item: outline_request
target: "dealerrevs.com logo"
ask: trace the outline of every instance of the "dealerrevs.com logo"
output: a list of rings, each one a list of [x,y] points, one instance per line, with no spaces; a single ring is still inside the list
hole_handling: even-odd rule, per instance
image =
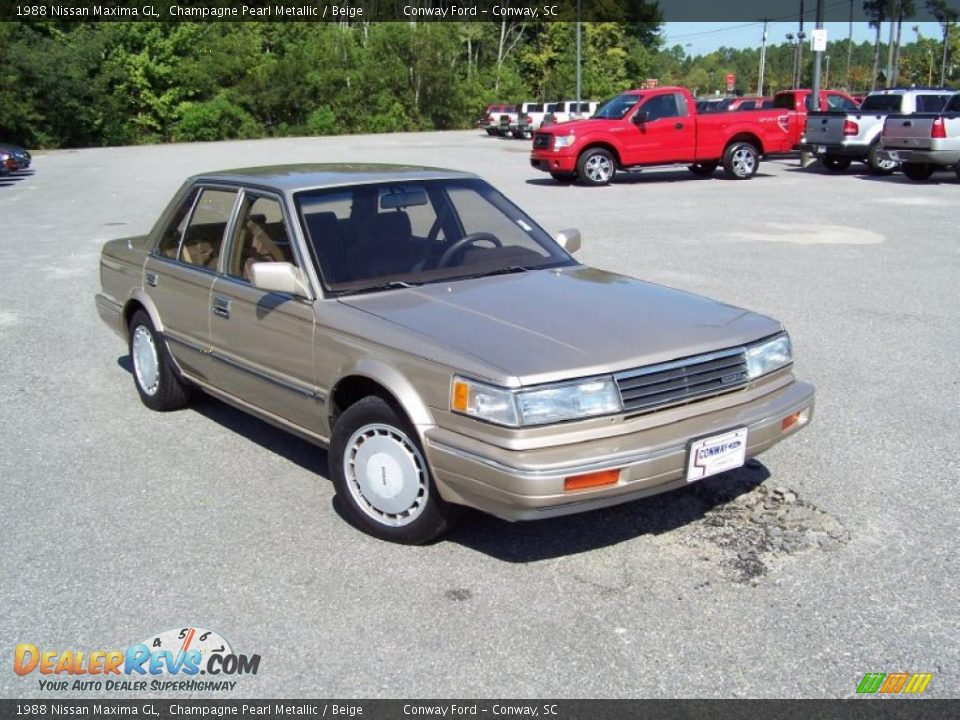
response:
[[[73,650],[43,649],[31,643],[17,644],[14,655],[14,672],[22,677],[37,673],[40,691],[148,691],[160,692],[183,691],[231,691],[237,686],[236,676],[257,674],[261,658],[259,654],[246,655],[235,653],[230,644],[217,632],[198,627],[184,627],[161,632],[142,642],[131,645],[124,650]]]

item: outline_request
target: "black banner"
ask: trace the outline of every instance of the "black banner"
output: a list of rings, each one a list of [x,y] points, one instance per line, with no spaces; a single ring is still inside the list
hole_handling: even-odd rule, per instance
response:
[[[786,21],[799,20],[801,5],[797,0],[658,0],[530,0],[180,0],[105,0],[0,0],[0,21],[49,21],[72,22],[137,21],[191,22],[204,21],[417,22],[570,22],[579,19],[586,22],[684,22],[688,21],[729,22]],[[869,21],[860,0],[823,0],[823,21]],[[935,20],[925,3],[917,3],[910,22]],[[817,0],[807,0],[803,6],[803,19],[811,23],[816,19]],[[946,6],[960,12],[960,0],[946,0]]]
[[[366,720],[490,718],[494,720],[524,718],[540,718],[547,720],[766,720],[952,720],[960,715],[960,700],[872,699],[843,700],[228,700],[221,701],[209,700],[0,700],[0,716],[6,720],[22,718],[71,720],[92,717],[134,717],[144,720],[182,720],[186,718],[236,718],[240,720],[306,720],[359,718]]]

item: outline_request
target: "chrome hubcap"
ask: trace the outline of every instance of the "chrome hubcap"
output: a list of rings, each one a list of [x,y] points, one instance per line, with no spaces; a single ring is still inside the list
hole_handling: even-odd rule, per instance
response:
[[[411,523],[423,512],[428,499],[428,488],[425,462],[417,447],[404,433],[391,426],[383,424],[371,424],[359,428],[349,439],[343,462],[343,468],[347,486],[354,501],[370,517],[383,525],[398,527]]]
[[[156,346],[152,335],[145,326],[139,325],[134,332],[132,343],[132,357],[136,378],[140,387],[145,394],[152,396],[157,392],[159,383],[159,363]]]
[[[591,181],[603,183],[608,182],[612,176],[614,171],[613,165],[608,157],[601,155],[594,155],[588,159],[585,165],[585,172],[587,176]]]
[[[752,174],[756,166],[756,158],[754,153],[749,149],[741,147],[736,150],[733,154],[732,161],[733,168],[736,174],[740,176],[744,176]]]
[[[895,161],[883,159],[877,159],[874,164],[879,169],[885,171],[893,170],[897,167],[898,163]]]

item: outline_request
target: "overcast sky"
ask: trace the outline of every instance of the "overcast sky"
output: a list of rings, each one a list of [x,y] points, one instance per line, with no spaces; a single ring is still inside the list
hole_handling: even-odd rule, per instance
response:
[[[723,46],[738,48],[761,47],[762,23],[725,22],[668,22],[663,25],[667,48],[679,44],[684,46],[688,54],[696,55],[709,53]],[[942,34],[936,22],[905,23],[902,30],[903,42],[913,42],[916,38],[913,27],[917,25],[924,36],[939,38]],[[778,44],[785,42],[787,32],[797,33],[799,23],[793,22],[769,22],[768,27],[768,44]],[[846,39],[850,30],[846,22],[826,22],[829,41]],[[874,39],[875,30],[865,22],[853,22],[853,37],[855,42]],[[882,31],[884,42],[888,37],[889,29],[885,22]],[[803,29],[808,33],[814,27],[813,23],[806,22]]]

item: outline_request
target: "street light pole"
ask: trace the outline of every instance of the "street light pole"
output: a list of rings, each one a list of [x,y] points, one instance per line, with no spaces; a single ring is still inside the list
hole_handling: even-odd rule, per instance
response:
[[[768,21],[764,18],[763,25],[762,42],[760,58],[760,64],[758,78],[758,86],[757,95],[762,97],[763,93],[765,70],[766,47],[768,34],[767,33],[767,27]]]
[[[576,44],[576,111],[578,116],[580,112],[581,102],[581,69],[582,47],[582,11],[581,0],[577,0]]]

